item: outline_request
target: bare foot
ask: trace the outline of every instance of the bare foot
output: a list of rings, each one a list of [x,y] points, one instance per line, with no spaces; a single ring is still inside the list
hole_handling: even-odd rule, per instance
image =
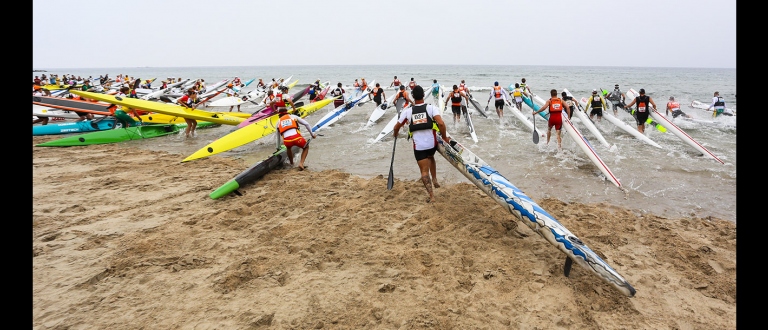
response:
[[[441,186],[434,180],[433,179],[433,184],[434,188],[440,188]]]
[[[301,166],[301,164],[298,168],[299,171],[303,171],[304,170],[304,166]]]

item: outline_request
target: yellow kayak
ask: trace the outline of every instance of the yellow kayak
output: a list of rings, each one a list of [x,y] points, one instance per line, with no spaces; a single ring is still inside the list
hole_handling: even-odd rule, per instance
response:
[[[270,135],[276,131],[276,125],[279,118],[277,113],[266,118],[238,129],[216,140],[181,161],[184,162],[206,157],[236,148],[264,137]],[[298,113],[299,116],[303,118],[333,102],[334,98],[329,98],[297,108],[294,114]]]
[[[289,89],[294,87],[299,81],[300,80],[296,80],[292,82],[287,85],[287,86]]]
[[[247,119],[240,117],[231,115],[231,113],[219,112],[212,112],[196,109],[192,109],[169,103],[164,103],[104,94],[72,90],[71,93],[90,99],[93,99],[130,108],[185,118],[228,125],[237,125]]]
[[[63,85],[52,84],[48,84],[46,85],[42,85],[42,88],[44,88],[50,91],[57,90],[66,89],[71,87],[71,85],[61,84]],[[75,85],[74,88],[78,88],[82,87],[82,84],[78,84],[80,85]]]
[[[141,120],[146,123],[171,124],[182,124],[186,123],[184,118],[172,115],[168,115],[159,113],[153,113],[149,114],[140,116]],[[248,119],[251,115],[250,113],[239,113],[231,113],[232,116],[237,117]],[[202,122],[199,119],[198,122]]]

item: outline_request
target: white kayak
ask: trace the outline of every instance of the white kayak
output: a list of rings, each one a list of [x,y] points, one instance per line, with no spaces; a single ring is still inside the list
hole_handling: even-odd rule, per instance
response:
[[[362,98],[367,96],[367,93],[366,93],[351,101],[341,105],[336,108],[321,118],[312,128],[313,133],[321,129],[329,126],[336,122],[348,114],[354,107]]]
[[[609,149],[613,148],[610,145],[589,118],[584,112],[579,110],[580,105],[578,103],[571,93],[565,87],[563,90],[566,94],[566,95],[571,97],[577,104],[576,109],[572,110],[579,119],[587,128],[598,140],[602,145]]]
[[[691,137],[680,128],[667,118],[654,109],[651,109],[650,115],[657,122],[666,128],[679,138],[692,147],[703,154],[723,164],[725,163],[717,157],[712,153]]]
[[[369,127],[376,123],[385,113],[388,108],[391,107],[392,102],[397,94],[398,93],[394,93],[389,97],[380,105],[374,109],[365,127]]]
[[[145,100],[151,100],[156,99],[163,95],[166,91],[170,90],[170,88],[166,88],[164,89],[159,89],[141,96],[140,99]]]
[[[467,126],[469,130],[470,135],[473,141],[477,144],[478,140],[472,120],[469,111],[465,112],[467,113],[464,113]]]
[[[220,81],[209,86],[206,86],[205,90],[206,91],[202,94],[198,96],[202,99],[208,98],[206,97],[213,95],[218,92],[218,88],[225,85],[230,80],[226,79],[225,79]]]
[[[399,110],[395,115],[387,124],[382,130],[379,134],[374,140],[373,143],[377,142],[387,135],[393,131],[401,112],[410,107],[410,104],[409,106],[403,109],[404,110]]]
[[[588,157],[603,174],[610,181],[619,188],[622,188],[621,183],[599,156],[595,150],[587,140],[568,118],[567,114],[562,114],[562,125],[567,134],[575,141]]]
[[[250,98],[246,95],[242,97],[236,96],[228,96],[217,100],[207,105],[209,107],[224,107],[240,105],[247,102]]]
[[[509,111],[523,123],[527,127],[529,131],[533,131],[535,126],[533,122],[519,110],[515,104],[509,104]],[[543,133],[541,137],[545,136]]]
[[[709,108],[709,105],[703,103],[699,101],[694,100],[690,105],[691,108],[694,108],[706,111],[710,113],[714,112],[713,111],[713,108]],[[721,116],[734,116],[736,115],[736,111],[730,108],[726,108]]]
[[[73,111],[63,110],[52,108],[48,108],[34,104],[32,105],[33,111],[33,116],[42,117],[53,117],[71,119],[80,119],[79,115]],[[94,117],[105,117],[102,115],[98,115],[94,114]]]
[[[603,118],[607,119],[608,121],[632,135],[638,139],[651,145],[658,148],[662,148],[661,146],[642,133],[641,133],[635,128],[631,126],[625,122],[617,118],[611,113],[613,111],[603,111]],[[582,106],[586,106],[587,99],[583,96],[580,101],[582,104]]]

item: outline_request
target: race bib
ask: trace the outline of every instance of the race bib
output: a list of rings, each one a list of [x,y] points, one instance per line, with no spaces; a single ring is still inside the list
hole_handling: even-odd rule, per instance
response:
[[[645,112],[646,110],[646,104],[642,102],[640,103],[639,103],[638,107],[638,111],[641,112]]]
[[[413,114],[411,120],[412,118],[411,122],[414,124],[412,125],[427,123],[428,120],[427,115],[426,113],[419,113],[417,114]]]

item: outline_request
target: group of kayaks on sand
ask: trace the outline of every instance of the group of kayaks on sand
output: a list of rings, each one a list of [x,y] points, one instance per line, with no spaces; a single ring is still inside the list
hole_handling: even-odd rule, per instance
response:
[[[622,92],[617,84],[612,92],[593,90],[592,95],[577,100],[566,90],[551,90],[549,99],[543,100],[534,94],[524,79],[505,88],[494,82],[483,110],[463,80],[447,90],[434,78],[431,85],[420,86],[413,77],[406,85],[395,77],[388,87],[395,87],[394,95],[387,96],[381,83],[360,78],[348,86],[318,80],[294,93],[289,92],[298,82],[290,79],[274,79],[268,84],[259,78],[253,90],[246,92],[242,89],[257,80],[242,81],[237,77],[208,85],[201,79],[168,78],[158,87],[152,87],[152,81],[120,75],[113,80],[104,75],[93,81],[65,75],[54,83],[59,89],[43,87],[42,81],[33,83],[33,114],[38,114],[38,119],[56,117],[56,111],[76,112],[75,122],[90,123],[61,133],[97,131],[38,144],[41,146],[68,146],[107,143],[98,128],[102,122],[112,120],[113,125],[104,130],[125,132],[120,139],[135,139],[172,134],[183,127],[187,137],[194,137],[196,125],[234,125],[237,129],[215,140],[182,161],[191,161],[229,150],[271,135],[276,136],[277,150],[267,158],[247,169],[212,193],[210,197],[216,199],[236,191],[243,185],[288,162],[294,164],[294,154],[300,152],[299,171],[304,169],[311,140],[321,135],[317,132],[336,122],[352,109],[368,102],[376,104],[368,124],[375,123],[387,109],[395,107],[397,114],[375,141],[390,133],[394,136],[392,163],[401,128],[410,138],[421,179],[431,202],[435,200],[434,189],[438,187],[434,154],[438,153],[489,196],[567,255],[564,271],[567,276],[574,261],[629,297],[635,294],[634,288],[594,252],[483,160],[451,136],[441,116],[450,106],[454,127],[464,116],[473,138],[477,142],[468,105],[485,117],[491,101],[500,121],[504,120],[504,105],[534,133],[534,143],[539,142],[536,128],[522,112],[524,104],[531,108],[531,120],[537,115],[547,118],[548,126],[547,143],[553,127],[557,132],[559,145],[561,128],[565,129],[612,183],[621,188],[621,184],[599,158],[596,152],[570,120],[575,115],[597,137],[600,131],[590,128],[589,123],[616,116],[620,107],[632,113],[638,123],[634,133],[644,137],[644,125],[653,119],[683,139],[686,134],[657,111],[655,102],[643,90]],[[332,103],[334,108],[313,125],[305,117]],[[671,97],[666,110],[674,117],[687,116]],[[711,103],[715,116],[726,115],[725,101],[719,98]],[[248,102],[260,108],[252,113],[241,113],[240,105]],[[229,112],[216,112],[196,109],[200,106],[229,107]],[[36,107],[51,107],[48,116],[34,111]],[[390,168],[388,188],[392,188],[393,175]],[[308,102],[300,101],[308,95]],[[433,103],[426,102],[431,95]]]

